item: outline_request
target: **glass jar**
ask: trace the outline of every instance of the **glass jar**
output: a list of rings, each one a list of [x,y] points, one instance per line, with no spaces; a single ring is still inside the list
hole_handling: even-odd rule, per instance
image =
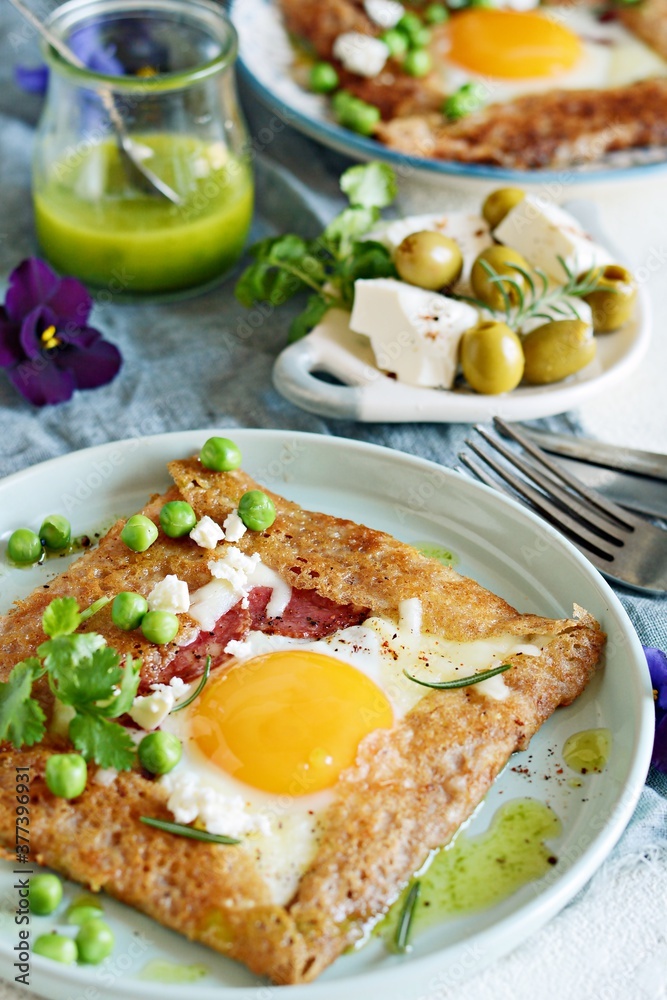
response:
[[[47,24],[88,68],[79,68],[49,47],[45,50],[50,72],[48,93],[36,140],[33,175],[33,190],[37,235],[42,251],[57,270],[118,293],[166,293],[209,284],[226,272],[241,254],[251,222],[253,191],[246,129],[239,110],[232,69],[237,49],[236,32],[219,6],[208,0],[71,0],[53,12]],[[151,189],[124,156],[109,111],[109,94],[126,131],[147,167],[177,193],[178,205]]]

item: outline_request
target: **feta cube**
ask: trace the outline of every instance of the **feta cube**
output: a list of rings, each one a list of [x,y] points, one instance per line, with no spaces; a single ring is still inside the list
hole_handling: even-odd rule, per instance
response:
[[[493,232],[497,240],[521,253],[531,265],[544,271],[549,277],[563,283],[567,278],[558,257],[562,257],[569,269],[576,274],[584,272],[595,266],[612,263],[613,259],[607,250],[596,244],[574,217],[560,207],[536,195],[529,194],[508,213]]]
[[[200,547],[211,550],[215,549],[218,543],[224,539],[225,533],[221,527],[211,518],[206,514],[201,520],[199,520],[189,535]]]
[[[492,245],[493,240],[486,220],[476,214],[463,212],[452,212],[411,216],[391,222],[382,229],[368,234],[367,239],[373,239],[383,243],[389,251],[393,254],[406,236],[424,230],[438,232],[454,240],[460,248],[463,258],[463,269],[460,282],[467,282],[475,259],[481,251]]]
[[[187,612],[190,606],[190,599],[188,585],[173,574],[168,574],[164,579],[154,586],[147,598],[149,610],[154,611],[165,611],[174,614],[181,614]]]
[[[369,19],[378,26],[386,30],[395,27],[402,17],[405,11],[403,4],[394,0],[364,0],[364,8]]]
[[[333,49],[333,56],[340,61],[347,70],[355,74],[369,78],[377,76],[383,69],[391,51],[386,44],[373,36],[354,31],[344,33],[338,36],[334,42]]]
[[[478,312],[468,304],[392,279],[382,278],[356,281],[354,304],[349,327],[355,332],[369,336],[378,368],[394,373],[399,381],[418,386],[451,388],[456,373],[459,341],[464,331],[476,325],[478,318]]]

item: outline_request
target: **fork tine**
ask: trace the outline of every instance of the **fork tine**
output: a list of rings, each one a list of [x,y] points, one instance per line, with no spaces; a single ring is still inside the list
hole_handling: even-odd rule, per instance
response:
[[[478,426],[476,430],[491,446],[502,454],[511,464],[543,489],[549,495],[562,504],[564,511],[577,516],[614,544],[621,546],[624,542],[624,534],[633,530],[597,513],[595,509],[582,502],[578,496],[569,492],[553,477],[544,473],[531,462],[507,448],[495,435],[491,435],[485,428]]]
[[[536,445],[513,425],[508,424],[498,417],[494,417],[493,423],[503,436],[511,438],[523,447],[525,451],[538,461],[553,474],[577,492],[592,504],[618,522],[630,528],[643,525],[645,522],[593,490],[587,487],[549,457]]]
[[[516,495],[499,481],[494,479],[475,461],[469,456],[464,453],[460,453],[459,458],[484,484],[512,499],[516,499]],[[594,552],[578,542],[575,537],[571,537],[572,544],[591,562],[602,572],[608,572],[610,564],[608,560]]]
[[[515,494],[501,483],[494,479],[486,472],[484,468],[465,453],[459,453],[459,458],[474,474],[484,484],[509,497],[515,500]]]
[[[575,540],[597,551],[606,561],[608,567],[615,554],[609,547],[607,542],[598,535],[594,535],[582,524],[566,514],[545,496],[524,480],[513,474],[492,456],[487,454],[478,447],[475,442],[469,440],[465,443],[517,492],[531,503],[538,510],[550,519],[562,530],[573,536]]]

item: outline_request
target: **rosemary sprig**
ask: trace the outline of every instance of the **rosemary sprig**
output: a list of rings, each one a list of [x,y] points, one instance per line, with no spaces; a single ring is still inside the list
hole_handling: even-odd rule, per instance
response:
[[[541,268],[535,268],[532,273],[522,266],[507,261],[507,267],[516,272],[518,277],[500,273],[486,260],[479,261],[488,276],[490,282],[498,288],[503,300],[503,308],[497,311],[512,329],[519,329],[528,319],[541,318],[548,322],[553,320],[553,313],[568,318],[581,318],[570,298],[583,298],[602,287],[602,268],[595,265],[578,277],[563,258],[559,255],[558,260],[564,272],[565,282],[551,288],[548,276]],[[482,300],[467,296],[458,297],[486,311],[491,308]],[[618,290],[609,284],[604,284],[604,290],[615,294]],[[518,276],[526,282],[526,289]],[[539,279],[540,288],[535,279]]]
[[[158,819],[151,817],[141,816],[140,821],[149,826],[165,832],[204,842],[228,845],[232,845],[240,843],[238,839],[221,834],[216,834],[183,824]]]
[[[105,596],[97,600],[87,608],[79,613],[80,623],[88,619],[94,615],[111,601],[111,597]]]
[[[412,675],[405,668],[403,671],[404,675],[410,680],[422,686],[435,689],[442,690],[461,688],[479,683],[490,678],[506,671],[511,668],[512,663],[507,663],[491,669],[465,677],[452,680],[439,682],[422,680]]]
[[[394,939],[394,950],[399,953],[405,953],[409,947],[409,939],[414,915],[420,892],[421,885],[420,881],[415,881],[412,886],[405,900],[398,922]]]
[[[210,674],[211,662],[211,657],[210,655],[206,657],[205,670],[201,680],[196,689],[188,698],[172,710],[171,714],[179,711],[191,704],[201,693],[206,684]]]

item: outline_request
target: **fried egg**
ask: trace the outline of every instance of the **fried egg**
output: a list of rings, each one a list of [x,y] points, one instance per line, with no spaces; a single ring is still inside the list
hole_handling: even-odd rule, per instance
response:
[[[251,853],[277,904],[287,904],[315,854],[323,832],[326,812],[334,797],[333,788],[342,772],[355,763],[360,742],[400,721],[429,690],[406,678],[404,668],[423,679],[442,680],[462,677],[501,664],[506,657],[520,652],[536,656],[549,640],[547,636],[501,636],[461,644],[421,631],[421,603],[417,598],[401,602],[398,621],[371,616],[363,624],[340,629],[324,640],[297,639],[254,631],[227,646],[235,659],[213,674],[199,697],[185,710],[169,715],[161,727],[180,736],[184,755],[175,769],[160,779],[168,794],[168,807],[178,822],[195,823],[213,832],[239,837],[242,849]],[[510,693],[501,674],[476,686],[489,698],[503,699]]]
[[[623,86],[648,77],[667,75],[667,62],[616,21],[600,22],[590,10],[563,6],[528,11],[470,8],[454,15],[448,22],[444,54],[440,65],[444,85],[449,93],[472,81],[483,83],[487,90],[489,103],[507,100],[522,94],[559,88],[576,89]]]

